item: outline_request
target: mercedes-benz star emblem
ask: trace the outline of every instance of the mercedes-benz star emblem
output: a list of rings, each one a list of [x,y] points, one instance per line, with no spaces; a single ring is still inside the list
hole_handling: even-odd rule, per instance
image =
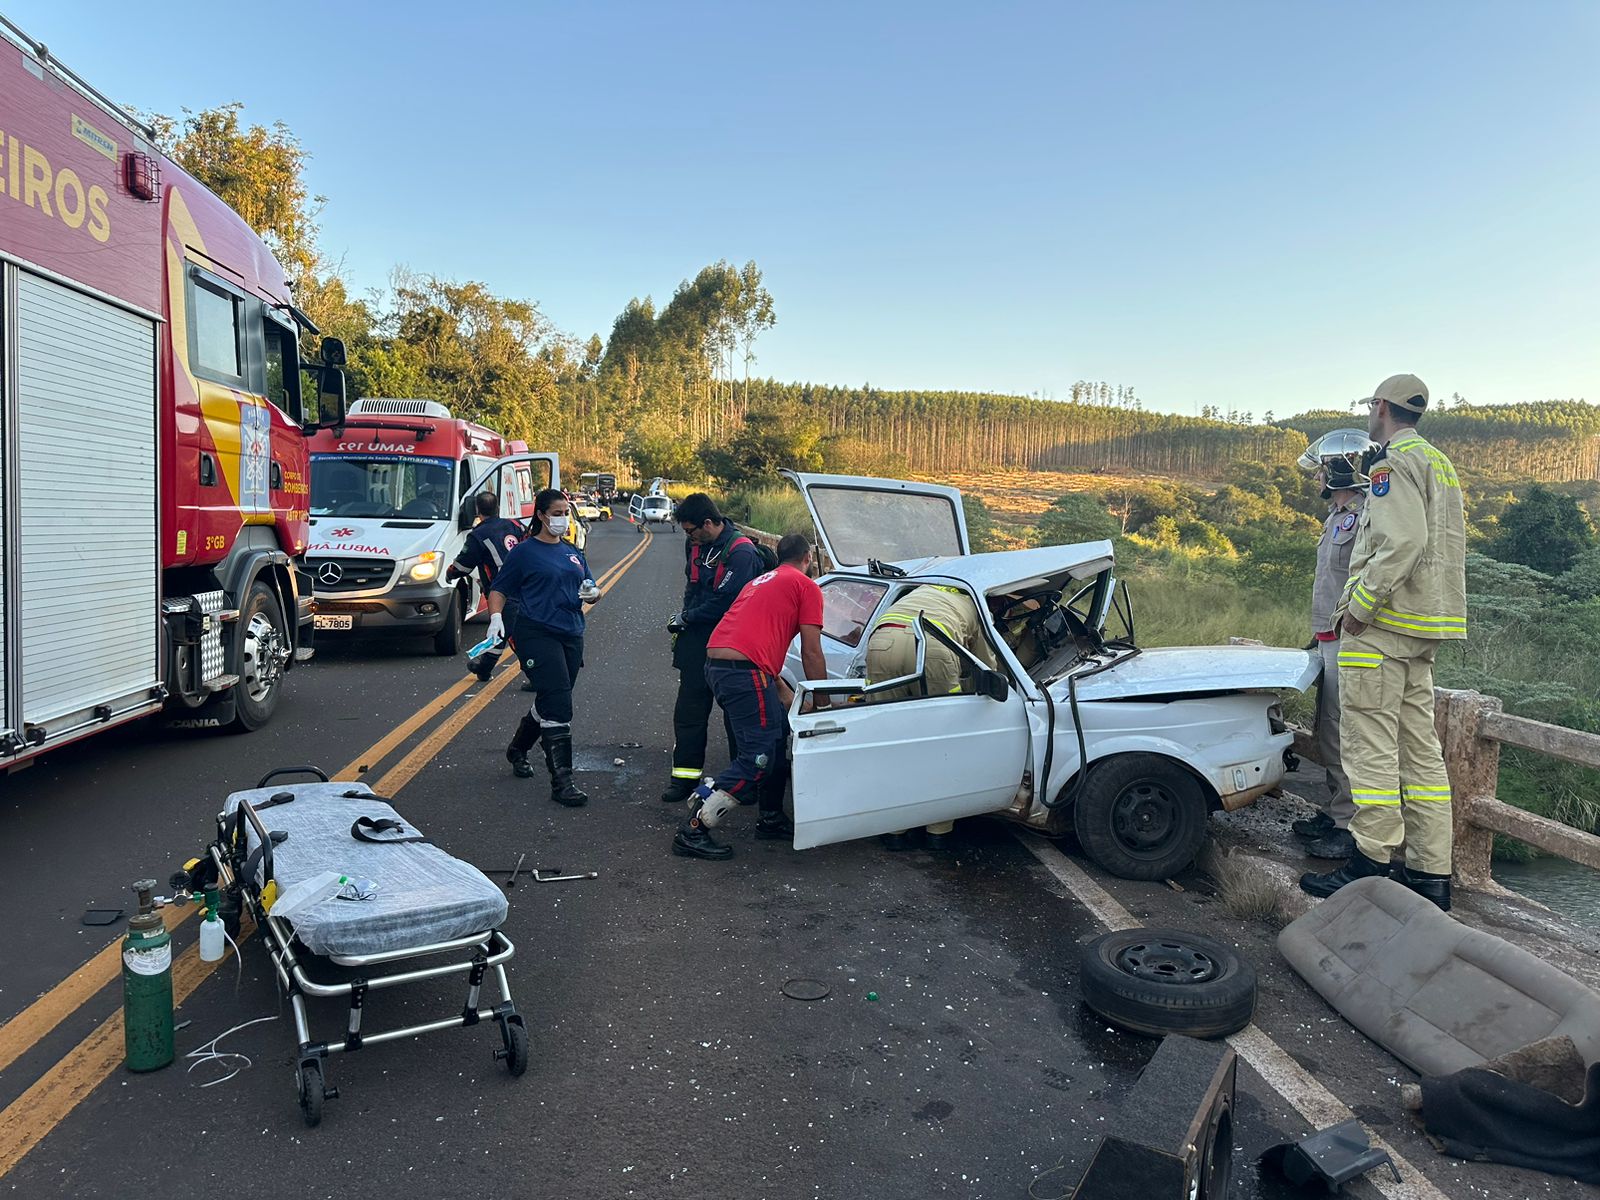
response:
[[[322,564],[317,570],[316,577],[318,582],[330,586],[338,584],[342,579],[343,571],[340,565],[336,562],[329,561]]]

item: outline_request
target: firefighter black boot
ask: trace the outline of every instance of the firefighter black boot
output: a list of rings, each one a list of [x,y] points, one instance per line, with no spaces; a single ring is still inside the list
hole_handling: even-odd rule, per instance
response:
[[[724,793],[699,794],[706,790],[704,784],[690,802],[693,806],[691,814],[678,828],[675,834],[672,847],[673,853],[680,856],[695,857],[711,860],[726,860],[734,854],[732,848],[717,842],[711,835],[703,819],[706,815],[707,802],[713,795],[719,798],[717,812],[726,811],[727,807],[736,807],[737,803]]]
[[[542,738],[551,781],[552,799],[563,806],[576,807],[586,804],[589,797],[576,787],[572,778],[572,735],[569,727],[543,729]]]
[[[1408,867],[1402,867],[1400,882],[1417,894],[1431,901],[1443,911],[1449,912],[1452,904],[1451,893],[1451,876],[1426,873],[1413,870]]]
[[[540,723],[530,714],[526,714],[522,719],[506,751],[506,757],[513,769],[514,775],[519,778],[528,778],[534,774],[534,769],[528,758],[528,752],[540,738]]]
[[[1299,883],[1302,890],[1312,895],[1322,897],[1330,896],[1345,885],[1367,877],[1389,875],[1389,864],[1376,862],[1357,850],[1346,864],[1333,872],[1325,874],[1308,873],[1302,876]]]
[[[682,804],[686,803],[700,782],[698,772],[694,778],[682,778],[674,777],[659,798],[664,802]]]
[[[755,828],[757,838],[772,840],[792,840],[794,833],[794,825],[783,809],[781,793],[775,805],[770,804],[765,796],[761,800],[761,809]]]

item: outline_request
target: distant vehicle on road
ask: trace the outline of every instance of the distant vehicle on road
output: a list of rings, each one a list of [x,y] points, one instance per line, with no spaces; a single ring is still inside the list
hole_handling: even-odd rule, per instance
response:
[[[0,35],[0,430],[0,771],[89,735],[165,709],[170,725],[256,729],[272,718],[290,668],[312,655],[312,584],[305,567],[308,430],[338,424],[344,414],[344,347],[334,338],[322,340],[318,364],[300,361],[300,338],[318,332],[295,306],[282,267],[243,219],[157,148],[155,131],[117,107],[13,27]]]
[[[614,474],[606,473],[586,472],[580,475],[579,484],[580,491],[593,497],[598,504],[603,505],[608,504],[617,497],[616,478]]]
[[[458,555],[475,518],[474,497],[484,490],[499,496],[501,515],[524,522],[533,516],[535,494],[559,483],[559,459],[555,453],[537,453],[491,429],[453,417],[446,405],[427,399],[364,398],[353,403],[342,427],[315,435],[311,458],[311,541],[305,553],[316,582],[317,628],[331,633],[412,635],[432,638],[437,654],[452,655],[461,649],[463,624],[486,611],[476,573],[447,587],[445,567]]]
[[[586,521],[602,521],[611,519],[612,513],[609,506],[604,505],[591,495],[580,492],[573,502],[574,510],[580,518]]]
[[[1209,810],[1241,808],[1280,785],[1292,742],[1277,693],[1303,691],[1318,678],[1319,661],[1305,650],[1244,646],[1140,649],[1135,640],[1131,604],[1114,577],[1110,541],[971,555],[959,490],[952,487],[885,479],[788,473],[801,489],[834,570],[819,579],[824,598],[823,645],[831,681],[799,684],[791,718],[796,848],[803,848],[994,812],[1049,834],[1075,833],[1089,856],[1114,875],[1142,879],[1164,879],[1192,864],[1204,841]],[[992,671],[925,621],[918,624],[923,641],[942,640],[963,662],[964,692],[872,703],[874,694],[917,685],[924,674],[865,685],[865,662],[870,631],[907,591],[928,583],[964,592],[976,602],[999,667]],[[802,699],[820,686],[836,690],[832,709],[802,714]],[[801,676],[798,640],[785,667],[792,683]],[[1113,614],[1122,620],[1119,634],[1107,632]]]
[[[645,495],[634,494],[629,503],[629,518],[638,528],[641,534],[650,525],[654,523],[670,524],[673,506],[670,498],[663,493],[652,493]]]

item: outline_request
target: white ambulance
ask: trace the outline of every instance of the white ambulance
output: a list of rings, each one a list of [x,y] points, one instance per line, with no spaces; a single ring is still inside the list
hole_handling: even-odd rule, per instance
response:
[[[426,399],[367,398],[352,403],[342,428],[319,432],[311,442],[310,538],[305,557],[314,580],[317,634],[411,635],[431,638],[438,654],[456,654],[462,646],[463,623],[484,612],[484,597],[476,575],[447,587],[445,569],[458,555],[475,520],[475,495],[486,490],[500,497],[500,515],[524,522],[532,516],[535,495],[545,488],[561,486],[558,455],[533,451],[483,426],[455,418],[444,404]]]

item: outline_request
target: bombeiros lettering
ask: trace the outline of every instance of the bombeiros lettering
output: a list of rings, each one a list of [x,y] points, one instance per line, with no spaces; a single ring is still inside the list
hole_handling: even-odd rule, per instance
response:
[[[46,216],[58,219],[70,229],[83,229],[99,243],[109,241],[111,229],[108,212],[109,194],[98,184],[85,185],[78,173],[69,167],[56,169],[44,152],[0,130],[0,195],[38,210]]]

